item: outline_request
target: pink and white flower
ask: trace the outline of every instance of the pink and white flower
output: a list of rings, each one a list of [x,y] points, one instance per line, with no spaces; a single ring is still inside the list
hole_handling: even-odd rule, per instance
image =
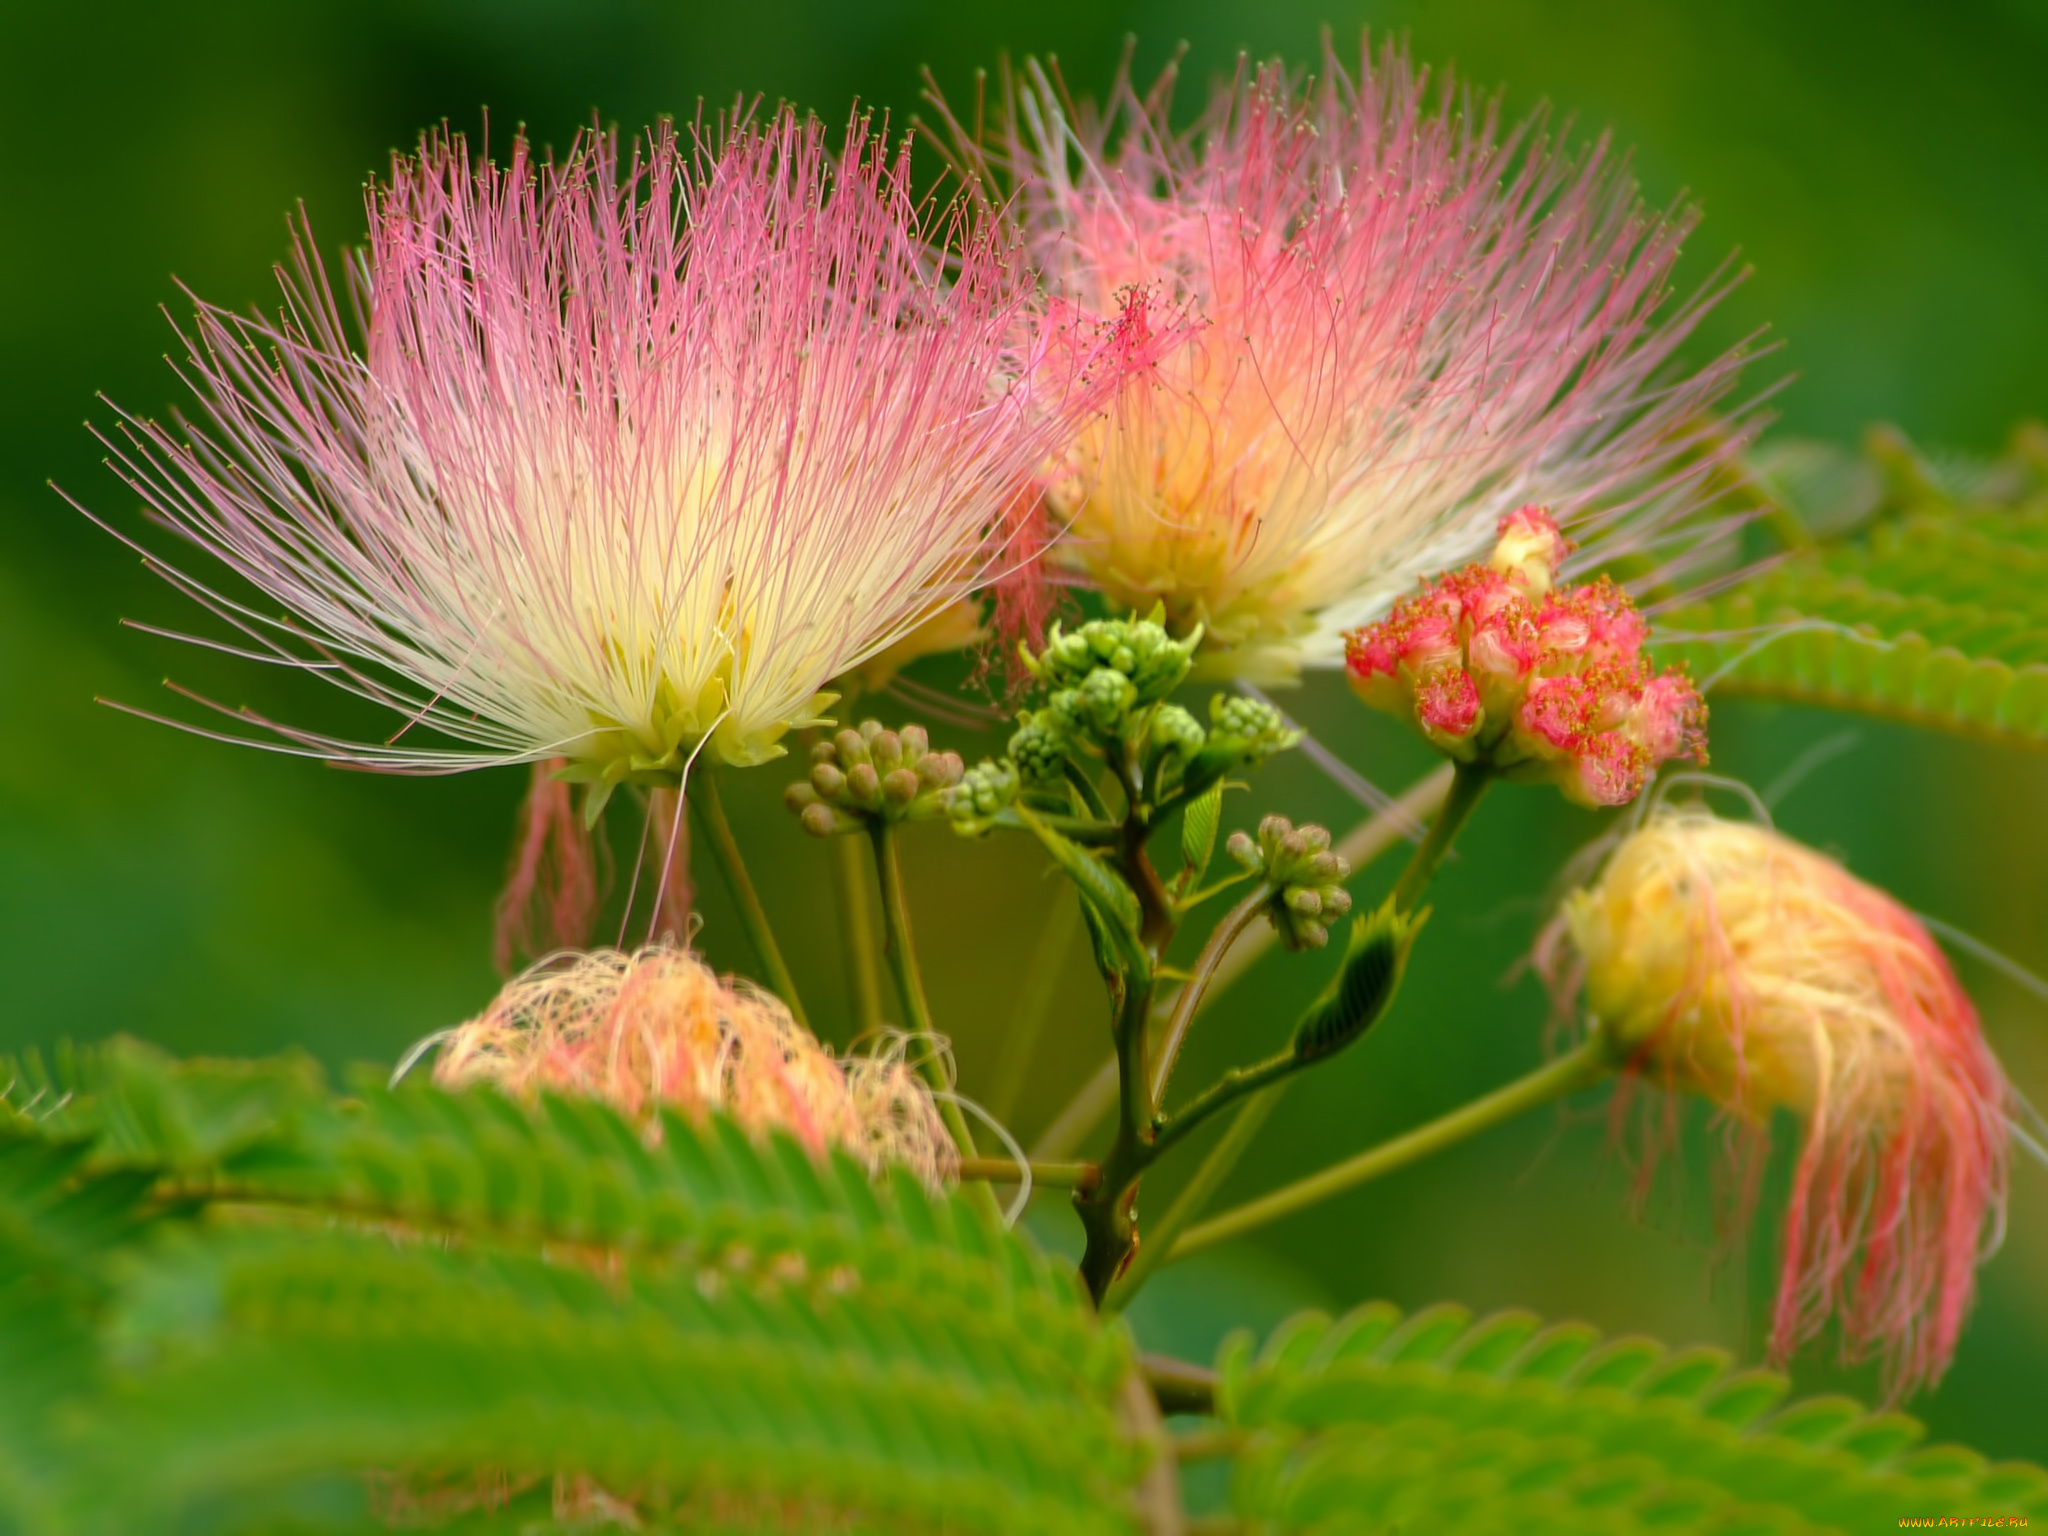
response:
[[[1502,131],[1497,106],[1430,78],[1390,45],[1348,74],[1331,54],[1321,80],[1305,85],[1270,65],[1220,88],[1188,134],[1169,127],[1171,71],[1143,98],[1124,79],[1106,115],[1077,108],[1039,71],[1014,98],[1007,144],[1031,250],[1057,296],[1085,310],[1111,315],[1134,293],[1190,326],[1188,339],[1124,382],[1110,412],[1081,431],[1052,482],[1052,506],[1065,525],[1057,556],[1117,604],[1143,611],[1162,601],[1178,633],[1204,625],[1206,670],[1266,681],[1342,659],[1341,634],[1376,617],[1419,577],[1477,557],[1504,515],[1529,502],[1549,507],[1597,564],[1634,551],[1674,558],[1696,534],[1670,530],[1700,499],[1703,470],[1743,435],[1709,413],[1735,380],[1737,353],[1691,369],[1676,354],[1717,292],[1671,303],[1671,274],[1694,212],[1650,213],[1606,140],[1573,154],[1552,143],[1542,114]]]
[[[824,718],[834,680],[891,648],[1010,566],[1017,495],[1114,382],[1114,332],[1050,330],[1004,232],[962,204],[937,208],[912,196],[906,150],[890,155],[857,118],[835,159],[818,127],[787,112],[686,149],[662,129],[623,162],[612,134],[586,134],[560,163],[538,162],[521,139],[504,168],[472,163],[462,139],[433,134],[370,195],[370,245],[346,271],[363,334],[353,341],[335,290],[301,228],[278,319],[240,318],[201,304],[183,371],[200,401],[193,429],[126,418],[119,465],[159,518],[228,569],[224,586],[164,565],[171,580],[242,631],[262,659],[284,660],[398,712],[404,723],[385,741],[356,741],[249,717],[278,749],[415,773],[554,758],[603,794],[620,781],[674,782],[697,751],[736,765],[773,758],[789,729]]]

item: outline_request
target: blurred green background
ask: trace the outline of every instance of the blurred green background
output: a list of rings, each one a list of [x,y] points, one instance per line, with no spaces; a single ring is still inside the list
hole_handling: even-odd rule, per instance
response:
[[[0,1047],[129,1031],[190,1052],[305,1048],[331,1063],[385,1059],[489,997],[488,918],[524,776],[508,771],[428,781],[361,776],[185,737],[93,705],[95,694],[156,707],[161,675],[305,722],[337,718],[294,680],[118,629],[119,618],[186,624],[186,606],[44,485],[51,478],[124,529],[139,528],[135,499],[106,472],[80,418],[108,419],[94,392],[158,415],[179,400],[160,303],[184,310],[172,275],[229,307],[270,303],[287,210],[303,198],[326,251],[360,237],[362,183],[429,123],[530,129],[558,146],[595,113],[630,128],[744,91],[797,100],[836,120],[854,99],[908,114],[927,63],[954,94],[1001,53],[1057,52],[1077,88],[1100,89],[1130,32],[1144,73],[1185,38],[1194,82],[1229,69],[1239,48],[1307,60],[1325,23],[1347,44],[1362,24],[1407,31],[1418,55],[1631,142],[1651,201],[1693,191],[1709,217],[1688,258],[1699,275],[1734,246],[1757,270],[1709,326],[1715,345],[1767,324],[1784,345],[1752,377],[1799,376],[1779,401],[1785,430],[1848,441],[1871,419],[1894,420],[1923,442],[1990,451],[2019,416],[2048,413],[2048,7],[2035,0],[1945,4],[1642,0],[1202,0],[975,6],[919,0],[762,0],[712,7],[634,0],[303,0],[287,5],[10,2],[0,9],[0,115],[12,165],[0,236],[0,970]],[[1533,1309],[1758,1354],[1775,1251],[1768,1209],[1748,1242],[1713,1232],[1709,1138],[1694,1137],[1681,1178],[1637,1220],[1597,1102],[1521,1124],[1166,1275],[1138,1321],[1156,1343],[1207,1351],[1224,1323],[1371,1298]],[[1247,1195],[1418,1121],[1537,1061],[1544,1005],[1531,981],[1507,981],[1559,865],[1600,823],[1549,794],[1500,792],[1466,836],[1399,1013],[1366,1044],[1301,1086],[1223,1198]],[[2048,758],[1817,714],[1729,703],[1715,717],[1715,766],[1762,787],[1846,729],[1855,739],[1780,799],[1780,825],[2037,969],[2048,969]],[[956,1036],[963,1088],[986,1098],[1009,1008],[1056,885],[1018,843],[969,848],[927,828],[908,856],[937,1013]],[[2048,1456],[2048,1173],[2017,1167],[2010,1234],[1950,1378],[1914,1410],[1992,1454]],[[728,793],[825,1032],[845,1029],[826,855],[779,812],[780,771],[736,775]],[[1014,1120],[1028,1139],[1102,1053],[1102,1003],[1077,948]],[[1270,1049],[1329,962],[1272,959],[1208,1020],[1189,1071]],[[1286,701],[1345,755],[1391,789],[1428,766],[1416,745],[1362,717],[1338,686]],[[2048,1006],[1966,959],[1992,1037],[2023,1089],[2048,1104]],[[1282,762],[1232,808],[1241,825],[1268,808],[1348,826],[1357,809],[1303,761]],[[721,967],[750,961],[714,883],[703,943]],[[1872,1388],[1869,1372],[1837,1376],[1818,1352],[1796,1370],[1802,1385]]]

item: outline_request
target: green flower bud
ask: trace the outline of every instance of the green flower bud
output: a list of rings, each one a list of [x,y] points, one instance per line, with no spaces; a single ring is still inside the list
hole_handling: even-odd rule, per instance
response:
[[[1219,694],[1211,698],[1209,744],[1212,751],[1228,751],[1241,763],[1254,767],[1279,751],[1292,747],[1300,740],[1301,732],[1288,729],[1280,712],[1269,703],[1243,695]]]
[[[1075,691],[1074,709],[1089,729],[1100,738],[1113,739],[1119,734],[1124,717],[1139,702],[1139,690],[1125,674],[1107,667],[1100,667],[1090,672]]]
[[[1026,715],[1009,742],[1009,754],[1025,782],[1043,784],[1059,780],[1063,775],[1068,752],[1068,735],[1049,711],[1041,711],[1034,715]]]
[[[1176,641],[1159,621],[1164,611],[1156,608],[1152,617],[1092,621],[1067,634],[1055,623],[1048,633],[1044,649],[1035,657],[1025,648],[1022,658],[1034,677],[1052,691],[1079,686],[1093,671],[1108,670],[1126,677],[1137,690],[1136,705],[1150,705],[1166,697],[1187,674],[1201,631]]]
[[[991,820],[1014,802],[1021,784],[1015,765],[1006,760],[987,760],[964,773],[956,785],[944,793],[943,803],[956,831],[964,835],[980,835],[988,830]]]
[[[922,727],[909,726],[897,733],[870,719],[812,747],[809,782],[790,786],[784,800],[809,832],[822,836],[858,830],[870,820],[898,821],[931,818],[945,813],[944,794],[960,781],[964,767],[957,753],[931,751],[928,734]]]
[[[1256,840],[1242,831],[1233,833],[1226,846],[1231,857],[1248,871],[1258,874],[1276,889],[1265,913],[1288,949],[1321,948],[1328,942],[1327,924],[1349,913],[1352,899],[1341,883],[1351,875],[1349,863],[1330,849],[1330,833],[1320,826],[1295,827],[1288,819],[1275,815],[1261,820]]]

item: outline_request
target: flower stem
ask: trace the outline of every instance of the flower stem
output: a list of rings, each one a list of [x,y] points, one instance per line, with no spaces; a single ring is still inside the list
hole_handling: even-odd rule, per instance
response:
[[[1092,1188],[1101,1175],[1099,1165],[1087,1162],[1031,1162],[1027,1163],[1033,1185],[1037,1187],[1079,1190]],[[965,1158],[960,1165],[960,1178],[964,1181],[1015,1183],[1020,1181],[1022,1169],[1012,1158]]]
[[[1186,1230],[1162,1262],[1168,1262],[1250,1231],[1389,1173],[1597,1080],[1609,1070],[1611,1057],[1604,1043],[1596,1038],[1512,1083],[1427,1124],[1322,1171]]]
[[[836,890],[846,953],[849,986],[854,1006],[856,1035],[866,1035],[881,1027],[885,1017],[883,1005],[868,874],[862,867],[863,855],[857,839],[850,837],[830,838]]]
[[[704,771],[695,776],[685,797],[689,806],[695,810],[737,906],[742,923],[765,973],[765,981],[789,1008],[796,1021],[808,1028],[810,1024],[756,891],[750,879],[723,807],[715,772]]]
[[[1392,899],[1397,912],[1413,912],[1434,875],[1492,778],[1491,770],[1485,764],[1456,764],[1450,786],[1439,811],[1395,886]]]
[[[904,1009],[906,1028],[927,1039],[936,1035],[913,946],[909,914],[893,825],[878,817],[869,823],[880,887],[885,953]],[[975,1156],[975,1146],[965,1115],[955,1098],[937,1053],[929,1050],[917,1054],[919,1068],[937,1097],[938,1105],[963,1159]]]
[[[1123,1276],[1114,1284],[1104,1304],[1105,1311],[1121,1312],[1154,1272],[1174,1254],[1178,1236],[1203,1209],[1286,1092],[1289,1083],[1283,1080],[1249,1099],[1162,1218],[1151,1226],[1146,1239]]]
[[[1420,819],[1442,804],[1452,780],[1452,765],[1445,762],[1414,783],[1383,810],[1354,828],[1335,848],[1350,863],[1355,876],[1403,838]],[[1043,1132],[1032,1153],[1040,1158],[1060,1158],[1075,1150],[1116,1101],[1116,1057],[1106,1058]],[[1219,960],[1202,997],[1197,1000],[1197,1010],[1239,979],[1276,941],[1276,931],[1269,926],[1249,926]]]
[[[1153,1103],[1163,1103],[1176,1060],[1202,1000],[1224,958],[1245,928],[1256,918],[1274,894],[1274,887],[1262,879],[1218,924],[1205,945],[1186,983],[1175,997],[1173,1009],[1159,1043],[1152,1085]]]

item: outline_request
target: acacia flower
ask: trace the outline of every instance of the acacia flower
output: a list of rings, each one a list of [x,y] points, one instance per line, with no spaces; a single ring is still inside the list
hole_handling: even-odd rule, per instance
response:
[[[552,758],[601,800],[618,782],[675,782],[699,748],[732,765],[776,757],[789,729],[822,720],[838,680],[940,620],[956,632],[959,602],[1008,568],[1019,491],[1106,389],[1089,367],[1115,340],[1049,331],[1007,235],[962,203],[937,208],[912,196],[906,148],[891,156],[856,117],[836,158],[818,126],[785,112],[686,150],[663,128],[622,163],[612,134],[587,133],[560,163],[538,163],[520,139],[506,168],[473,164],[461,138],[432,134],[369,195],[370,247],[347,268],[363,335],[358,348],[302,225],[276,321],[200,306],[184,369],[202,409],[189,437],[129,416],[120,466],[160,519],[229,569],[234,595],[175,570],[169,578],[252,638],[264,658],[287,660],[399,713],[404,725],[382,743],[351,740],[251,719],[284,750],[417,773]]]
[[[1950,1361],[1975,1288],[1975,1267],[2004,1220],[2010,1088],[1982,1036],[1975,1010],[1925,926],[1889,896],[1852,877],[1840,865],[1764,827],[1720,820],[1700,808],[1662,808],[1614,850],[1592,888],[1571,894],[1537,951],[1552,984],[1568,996],[1583,987],[1585,1013],[1632,1072],[1664,1087],[1699,1094],[1759,1132],[1778,1108],[1804,1122],[1786,1221],[1771,1348],[1780,1362],[1835,1315],[1846,1357],[1880,1354],[1895,1398],[1938,1379]]]
[[[878,1053],[837,1058],[796,1022],[782,1003],[742,982],[724,981],[684,950],[658,944],[634,953],[605,950],[564,957],[512,980],[484,1012],[442,1038],[433,1080],[452,1089],[485,1082],[517,1097],[545,1091],[604,1099],[629,1117],[652,1124],[658,1107],[696,1115],[718,1110],[754,1132],[786,1131],[817,1156],[837,1147],[878,1173],[887,1165],[903,1166],[933,1189],[957,1176],[958,1156],[929,1090],[904,1056],[906,1040],[894,1036]]]
[[[1484,763],[1512,780],[1555,782],[1569,798],[1592,807],[1632,801],[1656,766],[1678,755],[1704,756],[1704,705],[1683,671],[1655,672],[1641,652],[1649,629],[1626,595],[1608,579],[1565,589],[1553,586],[1555,570],[1570,548],[1545,511],[1528,506],[1502,519],[1493,557],[1425,583],[1419,593],[1395,605],[1387,618],[1346,636],[1347,667],[1356,692],[1371,705],[1415,722],[1432,744],[1456,761]]]
[[[1604,138],[1581,155],[1556,148],[1541,114],[1502,133],[1496,103],[1478,105],[1389,47],[1363,54],[1354,80],[1329,52],[1321,81],[1303,84],[1270,65],[1219,88],[1195,128],[1182,136],[1169,126],[1172,71],[1142,99],[1123,78],[1106,115],[1071,106],[1041,72],[1016,95],[1006,136],[1032,252],[1062,300],[1102,315],[1131,302],[1184,323],[1187,339],[1123,381],[1110,411],[1081,430],[1051,482],[1051,506],[1064,525],[1057,556],[1120,609],[1164,604],[1176,634],[1206,628],[1205,670],[1268,681],[1341,659],[1340,634],[1377,615],[1419,577],[1475,557],[1503,515],[1529,501],[1551,507],[1597,562],[1650,548],[1695,499],[1705,464],[1737,436],[1705,414],[1735,379],[1735,353],[1688,373],[1673,357],[1716,293],[1669,305],[1669,277],[1695,213],[1651,214]]]

